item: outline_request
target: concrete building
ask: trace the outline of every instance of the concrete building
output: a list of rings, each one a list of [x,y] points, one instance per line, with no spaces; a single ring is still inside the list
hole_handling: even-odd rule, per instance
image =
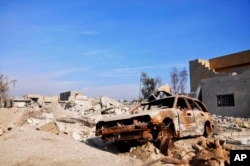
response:
[[[35,94],[28,94],[23,97],[26,99],[31,99],[32,103],[32,105],[37,105],[38,107],[42,107],[46,105],[49,105],[53,103],[58,103],[59,99],[59,97],[57,96],[46,96]]]
[[[25,108],[28,107],[29,103],[30,105],[31,99],[14,99],[13,98],[11,107],[21,108]]]
[[[66,91],[68,92],[64,92],[60,93],[60,101],[67,101],[71,99],[69,98],[74,98],[78,95],[83,95],[81,92],[77,91]]]
[[[190,82],[191,92],[196,92],[197,97],[204,102],[207,106],[210,112],[221,115],[233,116],[246,117],[250,117],[250,50],[246,50],[248,51],[244,51],[232,54],[214,58],[207,60],[203,60],[199,59],[195,60],[189,62],[190,74]]]

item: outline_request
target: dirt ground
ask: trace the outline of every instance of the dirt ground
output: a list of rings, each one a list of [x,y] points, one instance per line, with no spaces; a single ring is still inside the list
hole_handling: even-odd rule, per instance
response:
[[[105,144],[93,135],[89,134],[90,130],[87,132],[89,136],[83,140],[74,140],[68,129],[57,132],[52,128],[46,128],[47,131],[37,130],[37,126],[29,124],[32,119],[28,118],[35,117],[40,117],[44,113],[53,113],[56,119],[60,119],[70,117],[76,117],[77,115],[73,112],[72,112],[56,107],[50,110],[41,110],[8,108],[0,108],[0,165],[9,166],[42,166],[46,165],[59,166],[83,165],[88,166],[105,165],[109,166],[112,165],[123,166],[132,165],[139,166],[143,165],[148,166],[157,166],[166,165],[170,166],[175,165],[198,165],[194,161],[196,155],[196,160],[205,156],[211,155],[209,156],[223,154],[224,161],[216,161],[216,165],[224,165],[228,159],[229,152],[223,147],[217,143],[209,141],[203,137],[192,138],[180,140],[175,142],[175,148],[172,156],[180,160],[174,160],[163,155],[159,151],[159,150],[150,143],[136,147],[132,147],[127,152],[120,152],[115,144]],[[219,151],[212,154],[205,154],[199,153],[204,149],[211,145],[211,144],[218,149],[211,149],[214,151]],[[78,125],[77,128],[82,128],[87,126]],[[66,127],[73,124],[67,123],[64,127]]]
[[[128,158],[124,157],[104,151],[94,148],[84,143],[76,141],[64,135],[55,135],[51,133],[47,132],[39,131],[27,128],[22,128],[17,128],[10,132],[9,132],[0,138],[0,154],[0,165],[24,165],[29,166],[36,165],[40,166],[47,165],[61,166],[80,165],[120,165],[142,165],[141,161],[127,157]]]
[[[86,165],[90,166],[95,165],[108,165],[106,166],[115,165],[119,166],[136,165],[142,165],[142,161],[140,160],[105,151],[105,149],[101,150],[91,146],[86,143],[77,141],[73,139],[68,135],[61,133],[57,135],[53,133],[49,132],[36,130],[33,126],[30,126],[24,123],[28,117],[28,116],[24,114],[25,110],[5,109],[0,109],[0,126],[3,134],[0,137],[0,165],[22,166],[32,166],[36,165],[39,166],[50,165],[55,166]]]

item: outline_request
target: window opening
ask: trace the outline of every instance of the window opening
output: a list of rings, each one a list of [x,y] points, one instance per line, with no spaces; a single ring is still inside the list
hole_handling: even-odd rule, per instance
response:
[[[185,100],[182,98],[178,98],[177,104],[177,108],[182,109],[187,109],[187,106]]]
[[[225,95],[217,95],[217,105],[218,107],[229,106],[234,106],[235,105],[234,98],[234,94],[227,94]]]

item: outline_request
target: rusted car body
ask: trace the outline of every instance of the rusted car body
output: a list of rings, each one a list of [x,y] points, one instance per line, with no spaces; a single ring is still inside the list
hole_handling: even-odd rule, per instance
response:
[[[214,127],[213,121],[211,116],[208,112],[206,106],[200,101],[196,99],[181,95],[171,95],[161,98],[154,98],[147,102],[139,104],[136,108],[133,109],[131,115],[126,115],[100,120],[96,125],[96,136],[100,136],[103,141],[133,141],[133,140],[161,142],[161,144],[165,144],[167,138],[179,138],[191,136],[198,136],[202,135],[207,136],[211,133]]]

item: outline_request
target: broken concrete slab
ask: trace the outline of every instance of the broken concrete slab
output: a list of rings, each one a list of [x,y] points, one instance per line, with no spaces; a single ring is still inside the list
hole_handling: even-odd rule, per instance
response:
[[[100,98],[102,107],[110,108],[111,107],[118,107],[122,104],[121,103],[113,99],[106,96],[103,96]]]
[[[60,132],[58,127],[56,123],[57,122],[51,121],[37,128],[37,130],[50,132],[58,135]]]
[[[32,125],[33,126],[41,126],[45,125],[45,124],[50,122],[53,121],[55,122],[56,121],[55,117],[53,113],[43,113],[39,116],[33,117],[31,117],[26,120],[28,124]]]
[[[235,124],[240,127],[243,128],[250,128],[250,122],[246,120],[243,118],[236,118],[235,120]]]
[[[135,146],[130,148],[129,153],[129,155],[134,157],[135,158],[139,158],[143,160],[144,162],[148,162],[154,160],[160,160],[164,155],[160,153],[160,150],[156,147],[155,147],[153,143],[149,142],[147,142],[147,143],[140,146]]]
[[[80,134],[77,132],[73,132],[72,134],[72,138],[75,140],[79,141],[81,138]]]

